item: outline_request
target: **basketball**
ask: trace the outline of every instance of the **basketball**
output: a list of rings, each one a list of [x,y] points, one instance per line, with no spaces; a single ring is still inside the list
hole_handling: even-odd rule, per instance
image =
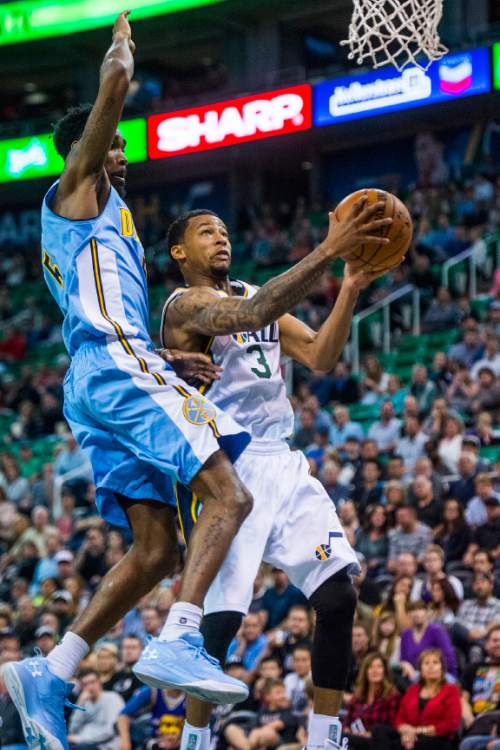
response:
[[[396,265],[404,258],[412,238],[412,221],[408,210],[404,203],[394,195],[379,189],[370,188],[356,191],[350,194],[339,203],[334,214],[336,220],[344,219],[349,213],[353,205],[363,197],[367,196],[367,206],[380,201],[384,201],[384,208],[371,218],[378,219],[389,217],[393,219],[392,224],[375,232],[382,237],[387,237],[391,240],[388,244],[378,243],[365,243],[355,250],[347,259],[358,267],[366,267],[373,272],[380,272],[391,268]]]

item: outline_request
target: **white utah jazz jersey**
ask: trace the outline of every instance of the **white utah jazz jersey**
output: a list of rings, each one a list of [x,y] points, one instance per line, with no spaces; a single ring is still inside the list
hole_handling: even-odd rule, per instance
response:
[[[209,386],[203,385],[198,388],[204,394],[209,391],[211,401],[230,415],[256,439],[276,441],[289,437],[293,430],[293,412],[286,394],[286,387],[280,369],[279,323],[274,323],[257,332],[243,332],[231,335],[217,336],[210,339],[207,351],[215,363],[223,367],[222,378]],[[231,281],[233,291],[239,296],[252,297],[258,290],[241,281]],[[166,346],[163,340],[163,325],[168,305],[179,295],[187,292],[189,288],[179,288],[173,292],[165,304],[162,317],[161,330],[162,345]],[[227,296],[225,292],[217,289],[218,296]]]

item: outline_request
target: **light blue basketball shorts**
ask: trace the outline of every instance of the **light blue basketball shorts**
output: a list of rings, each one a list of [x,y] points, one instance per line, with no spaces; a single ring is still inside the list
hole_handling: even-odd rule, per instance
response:
[[[64,414],[76,439],[91,462],[96,486],[96,503],[101,516],[110,523],[119,526],[128,526],[128,520],[115,494],[138,500],[155,500],[176,507],[174,482],[188,485],[211,455],[222,448],[231,461],[235,461],[250,441],[250,435],[230,417],[175,375],[174,370],[140,339],[127,339],[128,351],[118,339],[98,344],[83,344],[74,356],[64,382]]]

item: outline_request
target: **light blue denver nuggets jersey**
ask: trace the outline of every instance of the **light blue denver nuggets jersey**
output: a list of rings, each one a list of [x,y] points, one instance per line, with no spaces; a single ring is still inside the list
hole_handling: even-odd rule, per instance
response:
[[[112,186],[105,207],[97,217],[87,220],[70,220],[55,214],[49,207],[57,189],[57,181],[45,196],[42,207],[42,263],[45,280],[64,315],[63,340],[72,357],[83,343],[105,343],[117,338],[125,347],[129,338],[142,340],[148,348],[152,347],[149,333],[148,298],[143,249],[136,232],[130,211]]]

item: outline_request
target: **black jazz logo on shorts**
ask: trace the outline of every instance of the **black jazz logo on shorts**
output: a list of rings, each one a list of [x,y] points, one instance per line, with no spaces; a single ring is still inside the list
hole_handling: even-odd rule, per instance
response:
[[[331,542],[332,538],[338,538],[344,535],[340,532],[329,532],[328,543],[324,544],[318,545],[315,550],[315,556],[318,560],[322,561],[326,561],[331,557],[332,551]]]

